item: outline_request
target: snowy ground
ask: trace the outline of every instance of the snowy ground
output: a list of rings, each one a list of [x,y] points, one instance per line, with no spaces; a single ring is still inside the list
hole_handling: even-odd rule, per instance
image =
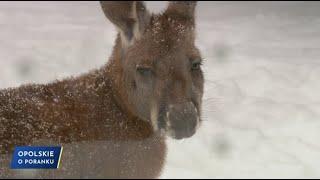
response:
[[[161,178],[276,178],[320,178],[320,10],[319,2],[200,2],[197,11],[198,44],[206,61],[204,65],[205,75],[204,122],[200,130],[193,138],[182,141],[169,141],[169,152],[166,166]],[[10,87],[32,82],[41,83],[82,73],[106,63],[111,51],[116,32],[114,28],[104,17],[97,2],[0,2],[0,88]],[[166,3],[148,2],[150,8],[159,13]]]

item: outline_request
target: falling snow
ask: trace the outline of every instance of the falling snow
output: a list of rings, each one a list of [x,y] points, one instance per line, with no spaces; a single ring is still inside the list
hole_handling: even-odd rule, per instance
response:
[[[168,140],[168,156],[162,178],[268,178],[319,178],[320,138],[320,86],[319,41],[320,23],[319,2],[264,2],[260,4],[252,2],[237,3],[233,2],[199,2],[196,22],[197,42],[204,58],[205,84],[205,94],[203,102],[203,122],[199,131],[194,137],[182,141]],[[52,144],[65,141],[61,136],[55,143],[49,140],[62,126],[58,123],[41,122],[37,127],[29,121],[42,114],[37,113],[24,115],[20,113],[29,104],[36,104],[34,112],[42,112],[47,103],[52,107],[69,108],[60,106],[64,99],[68,99],[79,95],[101,90],[106,84],[76,83],[71,86],[63,86],[66,93],[43,96],[44,92],[52,92],[45,86],[22,87],[34,93],[19,94],[15,90],[5,89],[31,83],[43,84],[56,79],[60,80],[72,75],[76,76],[102,66],[110,55],[116,31],[101,13],[97,2],[42,2],[37,4],[22,2],[1,2],[0,7],[0,65],[2,69],[0,73],[0,88],[6,90],[0,91],[0,124],[12,123],[16,127],[24,127],[20,135],[15,134],[0,143],[0,149],[5,149],[8,144],[16,144],[8,141],[18,136],[30,140],[41,130],[47,130],[47,137],[40,138],[38,144]],[[66,144],[65,146],[75,150],[76,154],[65,153],[73,162],[63,162],[66,166],[80,163],[77,170],[88,172],[81,177],[88,177],[104,163],[102,159],[94,163],[88,163],[110,147],[118,147],[122,145],[113,142],[97,141]],[[37,177],[42,173],[37,170],[16,171],[15,177]],[[9,156],[0,156],[0,179],[4,173],[3,164],[8,164]],[[81,160],[77,159],[85,145],[93,153]],[[9,122],[8,112],[22,115],[14,122]],[[74,177],[73,173],[62,167],[60,171],[65,171],[65,177]],[[69,116],[54,111],[52,116]],[[59,122],[69,126],[77,121]],[[150,7],[159,11],[159,2]],[[8,131],[0,127],[0,136]],[[159,24],[153,33],[161,31]],[[151,147],[140,145],[146,151]],[[15,107],[14,102],[19,102],[19,108]],[[111,128],[107,122],[103,128]],[[117,112],[113,112],[115,116],[122,116]],[[69,141],[77,138],[71,135]],[[89,105],[80,103],[79,107]],[[82,115],[90,116],[90,112]],[[93,79],[100,76],[96,74]]]

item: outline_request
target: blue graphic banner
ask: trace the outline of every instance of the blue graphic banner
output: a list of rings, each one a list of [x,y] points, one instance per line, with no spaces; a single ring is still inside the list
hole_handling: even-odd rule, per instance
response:
[[[60,159],[62,152],[63,148],[57,146],[53,147],[33,146],[19,146],[15,147],[14,152],[12,157],[11,166],[12,169],[55,169],[59,168]]]

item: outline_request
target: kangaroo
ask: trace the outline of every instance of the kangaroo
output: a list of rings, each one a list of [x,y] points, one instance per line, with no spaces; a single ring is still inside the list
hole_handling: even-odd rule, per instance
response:
[[[61,159],[61,167],[56,170],[33,170],[26,174],[33,177],[44,178],[156,178],[160,176],[165,163],[166,149],[166,137],[177,139],[187,138],[194,135],[201,122],[201,109],[204,81],[203,74],[201,69],[202,59],[199,51],[195,44],[195,12],[196,2],[170,2],[166,10],[160,14],[150,14],[142,1],[103,1],[99,3],[107,19],[114,24],[118,32],[112,55],[109,60],[104,66],[77,77],[72,77],[42,85],[38,84],[23,85],[17,88],[8,88],[0,91],[0,157],[0,178],[25,177],[26,172],[9,169],[10,157],[15,146],[28,145],[62,145],[64,149]]]

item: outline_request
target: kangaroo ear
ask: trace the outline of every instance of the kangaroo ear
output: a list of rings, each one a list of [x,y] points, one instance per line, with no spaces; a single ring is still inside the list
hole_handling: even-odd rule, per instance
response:
[[[195,9],[197,2],[195,1],[171,1],[169,4],[168,9],[167,7],[166,14],[168,14],[174,16],[180,17],[192,21],[190,22],[194,22],[195,13]]]
[[[103,11],[106,16],[118,29],[120,33],[121,37],[122,44],[126,47],[130,45],[136,40],[140,38],[150,20],[150,15],[145,6],[143,2],[139,1],[100,1],[101,6]]]

